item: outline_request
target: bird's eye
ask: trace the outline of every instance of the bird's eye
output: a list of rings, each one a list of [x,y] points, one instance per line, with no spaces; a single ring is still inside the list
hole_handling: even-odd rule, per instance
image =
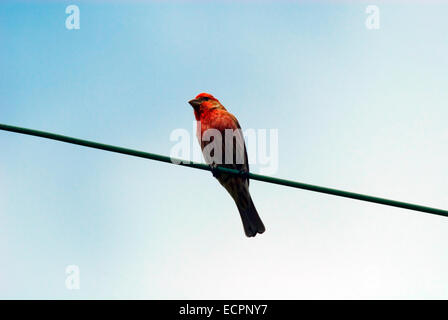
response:
[[[209,101],[210,99],[207,97],[206,97],[201,98],[205,101]]]

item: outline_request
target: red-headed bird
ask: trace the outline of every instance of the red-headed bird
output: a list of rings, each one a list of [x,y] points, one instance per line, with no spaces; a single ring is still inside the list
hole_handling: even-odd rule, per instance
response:
[[[195,117],[198,122],[197,133],[197,137],[206,161],[212,168],[213,176],[215,176],[222,186],[227,190],[234,200],[239,211],[246,236],[253,237],[258,233],[263,233],[265,228],[259,216],[249,193],[249,180],[246,174],[236,175],[221,173],[213,170],[218,166],[239,170],[245,173],[249,173],[249,166],[246,148],[240,126],[235,116],[228,112],[224,106],[214,97],[210,94],[206,93],[201,93],[188,103],[194,108],[194,113]],[[222,138],[219,140],[213,135],[209,139],[205,138],[209,129],[216,133],[219,132]],[[233,146],[226,146],[226,134],[230,133],[234,133],[230,141]],[[206,147],[214,141],[216,148]],[[226,157],[226,153],[232,152],[230,161]],[[215,151],[222,151],[220,154]]]

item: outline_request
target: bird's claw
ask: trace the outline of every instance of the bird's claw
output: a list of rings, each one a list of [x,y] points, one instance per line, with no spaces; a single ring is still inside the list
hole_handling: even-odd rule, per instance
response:
[[[249,172],[245,170],[240,170],[240,176],[245,179],[249,179]]]
[[[216,164],[214,164],[210,166],[211,168],[211,170],[213,177],[217,178],[219,177],[221,173],[218,169]]]

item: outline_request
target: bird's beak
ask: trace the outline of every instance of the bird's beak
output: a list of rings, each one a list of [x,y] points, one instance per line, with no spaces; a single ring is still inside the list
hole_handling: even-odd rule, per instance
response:
[[[193,99],[188,102],[195,110],[198,110],[201,104],[201,101],[198,99]]]

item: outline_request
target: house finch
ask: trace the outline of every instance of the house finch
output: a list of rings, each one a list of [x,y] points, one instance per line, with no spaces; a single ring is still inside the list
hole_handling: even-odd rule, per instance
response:
[[[201,93],[188,103],[194,108],[194,114],[197,121],[197,137],[205,159],[207,163],[211,166],[213,175],[228,192],[234,200],[239,211],[246,236],[253,237],[258,233],[263,233],[265,228],[259,216],[249,193],[249,180],[247,174],[249,172],[249,166],[246,148],[240,126],[235,116],[228,112],[225,108],[216,98],[209,94],[205,93]],[[239,170],[246,174],[240,175],[227,174],[218,172],[215,167],[219,166]]]

